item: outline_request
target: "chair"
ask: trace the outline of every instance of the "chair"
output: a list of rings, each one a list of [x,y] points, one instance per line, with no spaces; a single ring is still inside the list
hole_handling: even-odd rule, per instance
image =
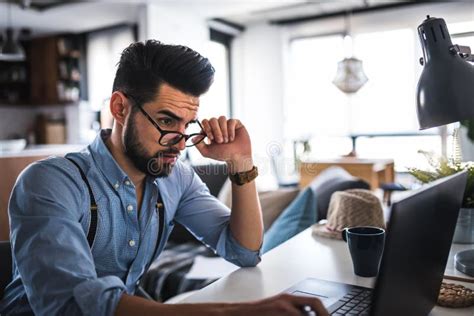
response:
[[[391,206],[391,196],[394,191],[404,191],[409,190],[401,184],[397,183],[383,183],[380,187],[383,191],[383,198],[384,204],[385,202],[387,206]]]
[[[12,279],[12,261],[11,246],[9,241],[0,241],[0,256],[1,260],[0,265],[1,266],[0,273],[0,299],[4,298],[3,297],[5,288],[9,284]]]
[[[212,195],[217,197],[221,189],[228,177],[227,165],[223,164],[209,164],[205,165],[196,165],[192,167],[196,173],[201,179],[208,187],[211,194]]]

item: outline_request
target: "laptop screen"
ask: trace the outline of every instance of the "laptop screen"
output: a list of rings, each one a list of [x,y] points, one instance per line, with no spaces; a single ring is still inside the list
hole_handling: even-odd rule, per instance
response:
[[[467,172],[462,172],[451,176],[438,180],[415,192],[402,200],[393,204],[387,231],[387,236],[384,253],[375,287],[372,309],[372,315],[408,315],[406,311],[410,311],[410,315],[427,315],[436,303],[445,268],[448,258],[458,214],[462,201],[467,178]]]

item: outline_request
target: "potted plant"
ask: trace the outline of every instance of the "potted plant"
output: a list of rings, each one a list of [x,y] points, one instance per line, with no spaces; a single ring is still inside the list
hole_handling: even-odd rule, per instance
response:
[[[428,183],[437,179],[451,175],[463,170],[467,170],[468,176],[461,208],[459,214],[453,241],[459,243],[474,243],[474,162],[461,162],[460,159],[448,159],[444,157],[438,157],[432,153],[422,151],[418,151],[426,157],[431,168],[428,170],[424,170],[417,168],[408,168],[409,173],[422,183]]]

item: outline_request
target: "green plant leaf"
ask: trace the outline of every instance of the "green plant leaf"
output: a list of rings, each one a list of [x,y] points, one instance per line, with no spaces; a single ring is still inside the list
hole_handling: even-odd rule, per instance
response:
[[[465,189],[462,207],[474,207],[474,162],[461,162],[454,159],[447,159],[443,157],[437,156],[433,153],[423,151],[419,151],[419,153],[424,155],[428,162],[432,170],[422,170],[418,168],[408,168],[408,172],[412,175],[419,181],[422,183],[428,183],[438,179],[454,174],[463,170],[467,170],[468,177]]]
[[[460,122],[462,126],[466,127],[467,131],[467,136],[471,142],[474,142],[474,121],[472,120],[464,120]]]

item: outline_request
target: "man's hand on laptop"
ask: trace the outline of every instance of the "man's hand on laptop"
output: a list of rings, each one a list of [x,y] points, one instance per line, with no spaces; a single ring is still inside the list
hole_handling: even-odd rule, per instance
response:
[[[315,298],[291,295],[291,294],[284,293],[271,297],[267,299],[261,300],[255,302],[245,303],[246,307],[240,306],[238,307],[240,315],[244,315],[248,316],[253,315],[258,315],[260,316],[267,315],[271,316],[276,315],[292,315],[296,316],[307,315],[328,316],[329,314],[319,299]]]

